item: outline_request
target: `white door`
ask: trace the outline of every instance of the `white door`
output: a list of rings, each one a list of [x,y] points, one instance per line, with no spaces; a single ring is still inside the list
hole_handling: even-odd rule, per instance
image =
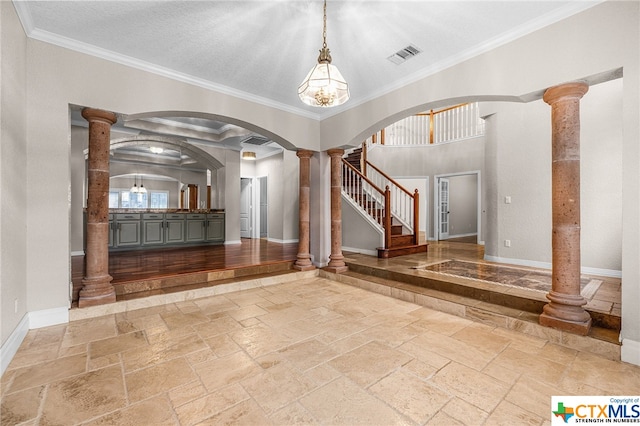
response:
[[[441,240],[449,238],[449,179],[443,178],[438,178],[438,195],[439,213],[438,217],[439,225],[439,239]]]
[[[258,178],[260,191],[259,201],[260,205],[259,220],[260,226],[259,230],[259,234],[260,238],[267,238],[268,236],[267,220],[268,206],[267,179],[267,176]]]
[[[241,187],[240,210],[240,234],[241,238],[251,238],[251,227],[252,195],[252,190],[251,179],[247,178],[241,178]]]

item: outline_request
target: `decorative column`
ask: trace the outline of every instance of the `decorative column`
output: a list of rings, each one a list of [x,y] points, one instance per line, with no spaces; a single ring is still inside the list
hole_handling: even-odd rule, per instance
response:
[[[587,302],[580,294],[580,274],[581,270],[580,247],[580,122],[579,109],[580,99],[588,90],[588,85],[582,82],[564,84],[547,89],[543,97],[544,101],[550,105],[552,110],[552,219],[553,223],[552,240],[552,289],[546,296],[550,302],[544,307],[539,319],[539,324],[583,335],[588,334],[591,324],[591,316],[582,308]]]
[[[344,261],[344,257],[341,250],[342,245],[341,210],[342,167],[342,157],[344,154],[344,149],[331,149],[326,152],[331,158],[331,249],[330,260],[327,267],[323,268],[330,272],[339,273],[346,272],[348,269]]]
[[[311,261],[310,250],[310,159],[313,155],[313,151],[305,150],[299,150],[296,154],[299,158],[299,244],[297,258],[293,268],[298,270],[305,271],[315,269]]]
[[[85,276],[82,280],[83,286],[79,294],[79,308],[109,303],[116,301],[115,288],[111,285],[112,277],[108,274],[109,258],[108,246],[109,238],[109,165],[110,143],[110,128],[117,120],[116,115],[111,112],[89,108],[83,108],[82,115],[89,123],[88,176],[88,185],[85,266]]]

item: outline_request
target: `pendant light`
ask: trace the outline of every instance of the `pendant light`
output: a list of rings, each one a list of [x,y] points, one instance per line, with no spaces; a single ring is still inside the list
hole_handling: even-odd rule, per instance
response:
[[[326,0],[324,2],[323,27],[323,44],[318,58],[318,62],[311,70],[298,88],[298,94],[303,103],[311,106],[324,107],[330,107],[340,105],[346,102],[350,98],[348,85],[343,77],[337,67],[331,64],[332,60],[329,49],[326,42]]]
[[[146,194],[148,189],[144,188],[142,177],[141,175],[141,185],[138,191],[140,193],[144,193]]]
[[[139,188],[137,186],[137,175],[134,175],[134,184],[129,191],[131,193],[137,193],[139,192]]]

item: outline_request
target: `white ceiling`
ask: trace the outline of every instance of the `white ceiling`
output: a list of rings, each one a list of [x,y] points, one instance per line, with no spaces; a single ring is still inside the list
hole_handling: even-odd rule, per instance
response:
[[[490,49],[597,4],[601,1],[517,1],[388,1],[354,0],[328,1],[327,42],[336,65],[350,84],[351,100],[343,106],[327,109],[306,106],[297,98],[297,87],[315,63],[322,43],[322,0],[226,1],[13,1],[28,35],[34,38],[183,80],[310,117],[320,119],[360,104],[386,92]],[[409,44],[418,47],[423,52],[398,66],[386,58]]]

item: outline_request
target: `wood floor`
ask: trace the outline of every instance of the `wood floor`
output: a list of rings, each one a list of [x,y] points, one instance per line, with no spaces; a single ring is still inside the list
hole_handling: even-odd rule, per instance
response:
[[[279,244],[262,239],[242,239],[242,244],[204,246],[113,252],[109,255],[109,272],[113,279],[112,284],[118,284],[131,281],[155,278],[162,278],[199,272],[228,270],[259,265],[268,265],[274,263],[295,261],[298,249],[298,243]],[[73,290],[73,303],[77,302],[79,293],[82,286],[81,281],[85,273],[84,268],[84,256],[73,256],[71,261]]]

